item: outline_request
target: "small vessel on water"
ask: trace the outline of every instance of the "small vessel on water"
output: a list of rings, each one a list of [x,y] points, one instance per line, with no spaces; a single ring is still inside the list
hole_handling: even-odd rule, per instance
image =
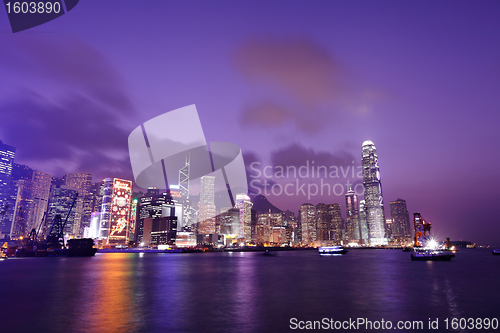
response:
[[[493,255],[500,255],[500,248],[496,249],[495,248],[492,252]]]
[[[451,250],[446,250],[440,249],[435,239],[431,238],[430,232],[431,228],[431,223],[426,222],[421,216],[420,213],[414,213],[414,234],[415,234],[413,250],[411,253],[411,260],[422,261],[449,261],[456,256]],[[451,245],[448,238],[447,245]]]
[[[276,256],[276,252],[274,250],[270,250],[266,249],[263,253],[264,256]]]
[[[411,254],[411,260],[434,261],[450,261],[454,256],[455,258],[455,254],[445,251],[438,250],[432,249],[427,249],[421,248],[423,249],[414,249],[414,250]]]
[[[344,247],[340,245],[335,245],[337,246],[327,246],[319,247],[318,250],[320,255],[337,255],[344,254],[348,252]]]

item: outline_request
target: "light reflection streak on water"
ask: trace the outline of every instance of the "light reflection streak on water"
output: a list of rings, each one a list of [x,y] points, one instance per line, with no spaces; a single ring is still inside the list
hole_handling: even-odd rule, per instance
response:
[[[116,253],[97,257],[98,259],[93,262],[93,267],[89,267],[89,274],[85,278],[89,283],[82,285],[86,287],[81,292],[82,298],[80,301],[81,306],[79,312],[82,318],[81,325],[74,325],[78,331],[101,332],[115,332],[132,331],[136,328],[138,323],[135,319],[134,305],[132,303],[132,289],[131,280],[133,255],[121,254]]]

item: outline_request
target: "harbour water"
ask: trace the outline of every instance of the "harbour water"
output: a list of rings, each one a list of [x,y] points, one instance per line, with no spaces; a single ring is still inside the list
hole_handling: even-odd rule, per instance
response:
[[[298,251],[278,252],[276,256],[264,256],[260,253],[201,253],[179,254],[104,253],[88,258],[12,258],[0,262],[0,331],[5,332],[241,332],[275,332],[292,331],[291,326],[322,320],[347,321],[362,318],[369,321],[392,321],[392,332],[445,332],[448,317],[448,331],[463,332],[474,331],[467,328],[452,330],[450,326],[452,318],[500,318],[500,256],[492,256],[491,250],[481,249],[460,250],[451,262],[416,262],[410,260],[410,254],[399,250],[365,250],[351,250],[345,255],[322,257],[315,251]],[[400,321],[422,321],[423,329],[396,329],[396,323]],[[429,328],[429,321],[437,320],[439,325],[437,330]],[[370,331],[366,326],[357,331]]]

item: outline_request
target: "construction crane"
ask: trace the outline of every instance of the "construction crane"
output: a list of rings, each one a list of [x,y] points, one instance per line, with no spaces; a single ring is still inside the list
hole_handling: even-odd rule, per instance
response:
[[[414,247],[423,247],[427,246],[427,242],[430,241],[430,237],[431,223],[426,222],[421,216],[421,214],[417,212],[418,213],[414,213],[414,235],[415,233],[414,242]]]
[[[72,210],[76,202],[79,193],[76,193],[73,199],[72,203],[63,223],[62,219],[61,214],[56,214],[53,221],[49,234],[47,237],[45,245],[46,245],[46,248],[56,249],[65,248],[64,240],[64,236],[63,232]]]

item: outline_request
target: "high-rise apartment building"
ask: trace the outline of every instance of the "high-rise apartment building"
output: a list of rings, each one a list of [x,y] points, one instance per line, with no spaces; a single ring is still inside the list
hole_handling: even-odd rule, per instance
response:
[[[383,245],[387,244],[387,241],[385,233],[385,219],[381,181],[377,153],[374,143],[367,139],[362,146],[362,161],[363,175],[364,195],[366,215],[369,235],[369,241],[371,245]]]
[[[357,195],[355,193],[351,188],[345,195],[346,199],[346,240],[350,243],[354,243],[352,242],[358,243],[361,237],[360,233],[359,212]]]
[[[402,245],[406,245],[411,242],[411,224],[407,208],[406,201],[399,198],[394,201],[390,201],[390,207],[392,223],[392,235],[395,241],[401,243]]]
[[[300,213],[300,217],[302,236],[302,244],[307,245],[311,245],[317,240],[316,229],[316,208],[311,204],[308,203],[301,205]]]

